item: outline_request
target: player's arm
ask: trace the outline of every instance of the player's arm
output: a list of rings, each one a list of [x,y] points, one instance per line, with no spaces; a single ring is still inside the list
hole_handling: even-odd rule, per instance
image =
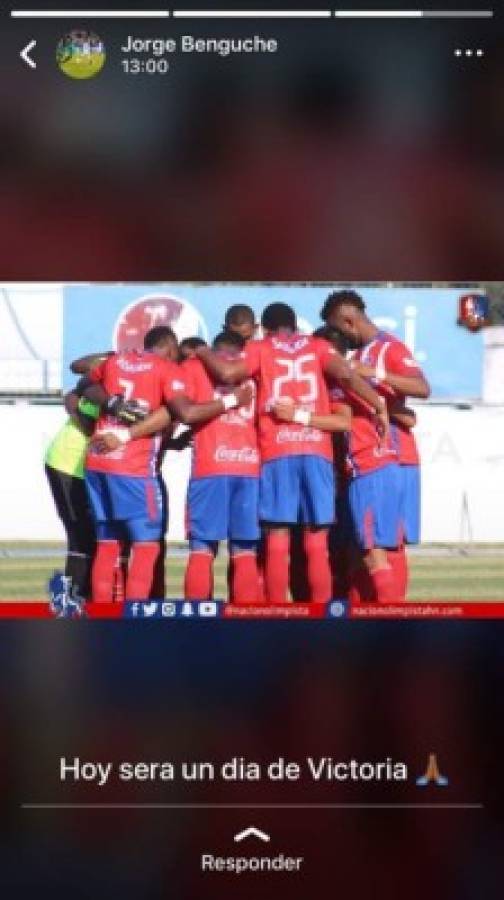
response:
[[[232,393],[216,400],[205,403],[194,403],[181,393],[173,396],[167,401],[167,406],[162,406],[144,419],[126,428],[112,429],[97,435],[93,441],[94,448],[99,452],[112,452],[131,440],[148,437],[166,429],[171,422],[175,419],[187,425],[201,424],[215,418],[230,409],[249,404],[252,398],[252,391],[249,385],[244,385]]]
[[[204,403],[194,403],[186,396],[182,394],[177,394],[167,401],[169,410],[177,421],[189,426],[193,426],[207,422],[221,415],[228,410],[239,407],[249,405],[253,396],[252,388],[247,383],[236,388],[232,393],[224,395],[218,399]]]
[[[64,405],[67,412],[73,420],[82,433],[88,436],[92,435],[96,424],[95,420],[91,417],[82,412],[79,408],[80,397],[76,391],[72,390],[65,395],[64,400]]]
[[[246,379],[250,374],[245,361],[241,359],[235,360],[226,360],[206,346],[196,348],[196,355],[201,361],[207,370],[209,374],[221,384],[238,384]]]
[[[402,405],[389,410],[390,420],[409,430],[413,429],[417,422],[417,417],[415,412],[410,408]]]
[[[346,392],[355,394],[369,405],[375,412],[381,433],[385,435],[388,431],[389,423],[385,398],[381,396],[378,392],[354,370],[338,351],[334,350],[330,355],[326,355],[323,360],[323,369],[326,375],[340,383]]]
[[[275,417],[281,421],[292,422],[310,427],[314,427],[332,433],[349,431],[351,427],[351,408],[346,404],[338,404],[338,411],[324,415],[320,415],[312,413],[305,409],[298,407],[291,403],[281,401],[275,404],[272,410]]]
[[[97,452],[104,453],[115,451],[123,444],[135,439],[144,438],[163,431],[169,426],[172,420],[169,411],[164,405],[163,405],[140,421],[136,422],[129,427],[124,427],[104,431],[96,435],[92,442],[94,448]]]
[[[92,380],[88,375],[84,375],[79,380],[74,390],[79,399],[82,397],[97,405],[101,409],[105,409],[110,398],[108,394],[100,382]]]
[[[88,374],[82,377],[77,384],[75,390],[79,397],[83,397],[98,406],[102,412],[115,417],[123,424],[128,426],[145,419],[146,413],[141,403],[134,399],[126,401],[120,394],[109,395],[103,386],[101,379],[103,374],[100,365],[93,370],[93,375]]]
[[[81,357],[71,362],[70,369],[74,375],[86,375],[93,369],[108,358],[108,357],[113,355],[113,351],[103,351]]]
[[[387,371],[380,372],[377,367],[369,366],[358,361],[352,361],[351,365],[352,369],[364,378],[373,378],[379,383],[389,387],[399,394],[420,399],[428,399],[430,395],[431,391],[429,383],[421,372],[415,375],[409,375],[397,374]]]

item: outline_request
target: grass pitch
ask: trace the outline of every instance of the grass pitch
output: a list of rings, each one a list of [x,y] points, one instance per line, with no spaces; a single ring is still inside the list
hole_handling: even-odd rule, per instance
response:
[[[438,548],[421,547],[409,553],[411,577],[408,599],[412,601],[467,601],[504,600],[504,548],[494,547],[463,549],[454,547]],[[63,555],[61,545],[39,544],[0,544],[0,600],[43,600],[47,598],[46,585],[53,572],[62,569]],[[183,580],[186,558],[177,551],[168,552],[167,565],[167,597],[183,597]],[[215,595],[220,598],[226,597],[226,556],[221,552],[215,567]]]

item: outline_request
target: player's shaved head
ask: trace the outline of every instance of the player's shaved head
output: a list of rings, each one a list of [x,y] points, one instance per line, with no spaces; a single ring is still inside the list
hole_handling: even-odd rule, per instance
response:
[[[178,351],[177,339],[175,333],[169,326],[164,325],[160,325],[152,328],[144,335],[144,349],[162,356],[173,360],[177,357]]]
[[[261,319],[261,323],[265,331],[274,333],[281,330],[295,331],[297,327],[296,315],[292,307],[284,303],[279,302],[271,304],[264,309]]]

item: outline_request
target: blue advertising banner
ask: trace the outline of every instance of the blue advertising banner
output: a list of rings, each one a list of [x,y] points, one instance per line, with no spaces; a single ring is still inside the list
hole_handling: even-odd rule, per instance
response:
[[[71,360],[94,351],[140,346],[145,332],[155,324],[171,324],[179,339],[196,335],[210,341],[221,328],[226,308],[238,302],[252,306],[259,320],[263,307],[274,301],[288,302],[296,310],[301,330],[311,331],[321,324],[319,312],[330,290],[338,289],[339,285],[279,284],[231,284],[153,283],[147,284],[104,284],[67,286],[64,291],[64,386],[67,390],[75,381],[68,368]],[[394,334],[406,343],[423,368],[431,384],[433,398],[478,398],[481,394],[483,355],[483,339],[481,333],[470,333],[456,324],[458,300],[464,290],[415,287],[367,287],[356,284],[355,289],[364,297],[370,317],[382,328]]]

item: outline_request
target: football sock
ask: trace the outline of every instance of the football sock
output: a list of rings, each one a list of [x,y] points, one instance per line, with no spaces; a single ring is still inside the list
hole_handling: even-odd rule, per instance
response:
[[[89,554],[69,550],[67,554],[65,571],[65,575],[71,577],[72,581],[72,585],[78,597],[85,599],[89,599],[90,593],[91,557]]]
[[[206,600],[210,598],[212,594],[212,576],[214,555],[210,549],[207,550],[199,549],[197,550],[192,550],[189,555],[185,573],[184,594],[186,600]]]
[[[254,604],[258,602],[258,575],[256,555],[254,551],[243,551],[233,555],[232,559],[233,563],[232,596],[231,596],[232,602],[238,604]]]
[[[358,605],[362,603],[369,603],[376,602],[377,599],[375,587],[371,576],[367,568],[362,564],[351,571],[350,578],[349,598],[352,605]]]
[[[270,531],[266,536],[265,582],[267,601],[272,604],[285,603],[287,599],[287,595],[289,576],[289,534],[285,533]]]
[[[309,599],[310,593],[308,582],[306,557],[304,545],[304,529],[298,526],[290,529],[290,561],[289,584],[291,594],[293,601],[298,601],[305,602]]]
[[[397,592],[396,602],[402,602],[406,601],[408,582],[408,564],[405,545],[395,550],[388,551],[387,556],[389,564],[392,568],[395,580]]]
[[[154,566],[161,547],[158,542],[134,542],[131,549],[129,569],[126,584],[125,595],[127,600],[144,600],[148,599],[153,579]]]
[[[120,558],[117,562],[114,571],[114,583],[113,600],[116,602],[123,602],[125,598],[125,586],[127,571],[127,563],[125,569],[124,563],[124,559]]]
[[[397,603],[397,589],[392,568],[388,565],[370,572],[371,578],[373,582],[376,597],[376,601],[381,604]]]
[[[331,577],[327,539],[327,534],[326,530],[314,531],[306,530],[304,536],[304,544],[307,566],[307,573],[309,589],[309,596],[305,599],[315,602],[327,602],[331,596]]]
[[[112,602],[113,598],[114,584],[114,572],[119,557],[120,547],[119,542],[111,540],[109,541],[98,541],[97,548],[92,570],[92,595],[93,601],[97,603]]]

